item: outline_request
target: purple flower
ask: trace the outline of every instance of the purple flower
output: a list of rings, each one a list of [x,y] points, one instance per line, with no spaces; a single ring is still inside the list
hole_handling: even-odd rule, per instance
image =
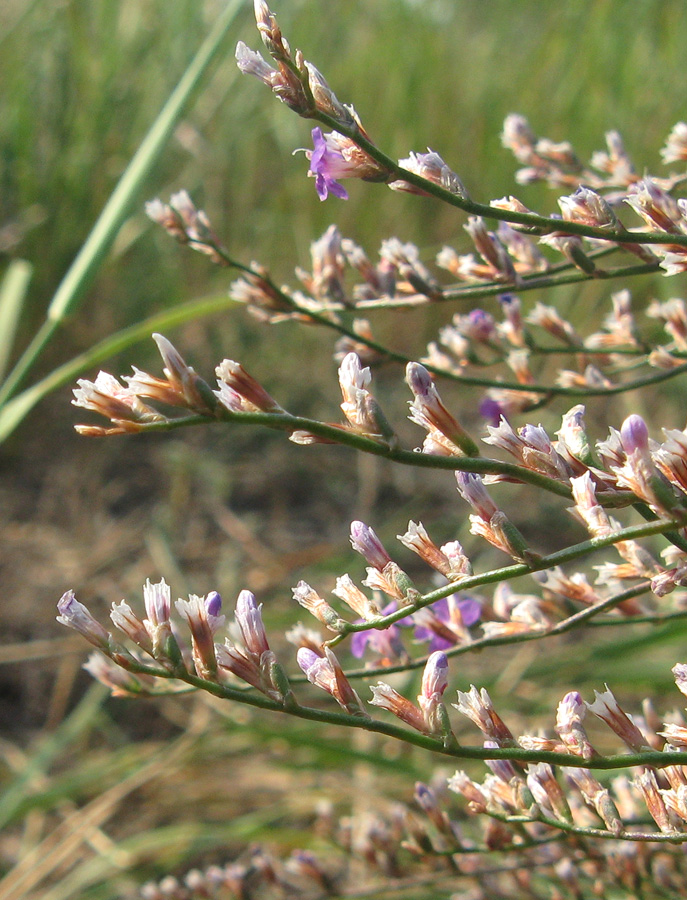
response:
[[[443,598],[432,605],[429,609],[440,622],[451,625],[453,621],[452,608],[459,612],[462,627],[468,629],[477,623],[481,617],[481,606],[478,600],[469,595],[455,594],[448,598]],[[433,652],[447,649],[454,646],[458,643],[458,633],[450,639],[448,635],[443,636],[427,625],[416,625],[414,632],[415,641],[429,641],[428,652]]]
[[[364,523],[356,520],[351,523],[350,538],[353,549],[362,555],[368,564],[382,572],[385,567],[391,560],[389,556],[378,537],[372,528]]]
[[[621,427],[620,431],[623,448],[628,455],[632,454],[635,450],[639,450],[644,454],[648,453],[649,447],[648,429],[643,419],[638,414],[633,414],[626,418]]]
[[[465,318],[464,327],[464,334],[473,340],[481,342],[488,342],[494,338],[496,333],[494,318],[484,310],[478,308],[471,310]]]
[[[206,596],[205,600],[206,610],[209,616],[215,617],[220,615],[222,603],[221,595],[216,591],[212,591]]]
[[[351,637],[350,651],[355,658],[362,658],[368,645],[376,656],[386,659],[397,659],[405,656],[405,650],[401,641],[401,632],[399,625],[412,625],[411,617],[406,617],[382,630],[374,629],[353,633]],[[382,609],[381,614],[385,616],[395,612],[398,605],[396,601],[392,601]]]
[[[339,184],[337,179],[351,174],[351,165],[344,157],[334,135],[325,136],[320,128],[316,127],[312,131],[314,150],[305,152],[311,162],[309,171],[316,179],[315,185],[320,200],[325,200],[330,192],[341,199],[348,199],[348,194],[344,187]]]
[[[88,609],[75,598],[74,592],[70,590],[63,594],[57,605],[59,614],[57,621],[75,630],[95,646],[107,652],[110,648],[111,636],[106,630],[91,614]]]
[[[143,588],[144,602],[148,619],[153,627],[169,622],[170,618],[171,604],[171,596],[170,589],[163,578],[159,583],[152,584],[148,578]]]
[[[487,395],[479,404],[479,414],[496,428],[504,414],[504,410],[500,403],[495,399]]]
[[[444,693],[448,683],[448,660],[445,654],[441,651],[435,651],[428,658],[423,674],[422,683],[421,698],[429,701],[439,697]]]
[[[250,591],[242,590],[238,597],[235,612],[235,619],[241,633],[247,651],[259,660],[263,653],[270,650],[261,615],[262,605],[257,604],[254,596]]]
[[[316,672],[324,665],[322,657],[309,648],[301,647],[297,652],[297,661],[299,666],[309,679],[311,674],[314,676]]]
[[[455,475],[459,492],[463,498],[473,509],[481,519],[488,523],[499,510],[484,486],[483,478],[479,475],[472,473],[460,471],[456,471]]]
[[[341,706],[348,712],[355,715],[368,715],[364,711],[360,700],[344,673],[338,660],[330,648],[324,646],[324,656],[320,656],[309,648],[301,647],[297,653],[297,662],[309,681],[332,695]]]

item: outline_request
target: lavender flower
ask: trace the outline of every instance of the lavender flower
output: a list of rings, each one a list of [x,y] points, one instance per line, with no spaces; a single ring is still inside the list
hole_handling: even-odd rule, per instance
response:
[[[619,487],[627,487],[648,504],[658,513],[671,515],[679,506],[679,501],[670,483],[658,470],[653,458],[646,424],[640,416],[633,414],[624,421],[620,433],[622,447],[626,455],[625,464],[612,469]]]
[[[428,148],[428,153],[419,153],[411,152],[408,158],[399,160],[400,167],[457,195],[464,198],[468,196],[465,188],[459,177],[449,167],[437,153]],[[388,185],[392,190],[409,192],[424,195],[428,193],[404,180],[395,180]]]
[[[397,535],[397,539],[405,546],[417,554],[430,566],[452,581],[464,576],[472,574],[472,569],[469,559],[465,556],[461,543],[454,541],[439,547],[432,541],[422,523],[416,523],[410,520],[407,531],[402,535]]]
[[[517,559],[531,558],[532,554],[520,532],[508,519],[504,512],[498,508],[488,493],[480,476],[472,473],[457,471],[456,476],[458,490],[461,495],[472,507],[476,514],[470,515],[471,532],[482,536],[490,543]]]
[[[378,605],[374,600],[367,597],[354,583],[349,575],[346,574],[337,578],[335,587],[332,592],[336,596],[340,598],[345,603],[359,616],[365,621],[376,619],[380,614],[380,610]]]
[[[389,440],[393,433],[372,393],[368,389],[372,379],[369,367],[363,367],[357,353],[349,352],[343,359],[338,371],[339,382],[343,399],[341,408],[351,427],[370,436],[383,436]]]
[[[302,580],[292,589],[293,597],[298,603],[306,609],[322,623],[332,631],[339,632],[346,624],[331,606],[306,582]]]
[[[239,594],[236,605],[235,614],[236,622],[240,630],[244,645],[249,653],[259,659],[262,655],[270,649],[262,619],[262,604],[258,605],[253,594],[249,591],[243,589]]]
[[[406,368],[406,381],[415,398],[409,404],[411,412],[409,419],[427,430],[433,446],[439,444],[453,454],[461,453],[467,456],[479,456],[478,447],[467,432],[449,412],[443,403],[428,370],[419,363],[409,362]]]
[[[139,674],[135,675],[119,666],[109,658],[101,653],[94,652],[89,655],[87,662],[82,666],[90,675],[109,689],[113,697],[133,697],[145,693],[153,685],[153,679],[149,676]]]
[[[57,605],[59,614],[56,620],[78,632],[96,647],[107,652],[110,650],[111,636],[103,626],[96,620],[85,606],[76,600],[74,591],[70,590],[63,594]]]
[[[401,626],[412,626],[412,617],[405,617],[383,629],[370,628],[369,630],[353,632],[351,636],[350,649],[352,655],[357,658],[362,658],[368,648],[378,658],[383,661],[406,659],[407,655],[401,639]],[[397,601],[393,600],[382,608],[379,614],[384,617],[396,611],[398,607]],[[357,621],[362,622],[363,618]]]
[[[351,545],[356,552],[360,553],[369,564],[382,572],[385,566],[392,561],[373,529],[360,521],[351,522],[350,535]]]
[[[425,720],[422,711],[410,701],[389,685],[384,682],[369,686],[374,697],[368,703],[388,711],[416,730],[424,733],[426,728]]]
[[[557,714],[556,730],[568,750],[573,753],[577,753],[587,760],[591,759],[596,753],[588,738],[582,722],[587,708],[578,691],[568,692],[559,704]]]
[[[633,752],[643,752],[650,748],[645,737],[620,706],[610,689],[606,687],[606,691],[602,694],[595,690],[595,699],[593,703],[586,703],[588,710],[603,720],[623,741]]]
[[[538,763],[527,767],[527,785],[538,804],[546,810],[550,810],[557,816],[567,821],[572,821],[571,812],[562,790],[555,777],[552,767],[546,763]]]
[[[383,181],[387,180],[389,173],[382,168],[350,139],[337,133],[323,134],[321,128],[316,127],[312,130],[313,150],[304,150],[310,165],[308,175],[315,178],[315,185],[320,200],[325,200],[330,193],[341,199],[348,199],[348,193],[338,180],[345,178],[359,178],[367,180]]]
[[[483,687],[480,691],[473,685],[468,692],[457,691],[459,703],[453,705],[461,714],[469,718],[483,733],[488,739],[494,741],[499,747],[514,746],[515,742],[512,734],[505,724],[497,714],[487,691]]]
[[[385,682],[370,687],[373,694],[370,704],[386,709],[416,730],[426,734],[448,736],[450,729],[446,712],[441,700],[448,683],[448,660],[443,652],[432,653],[426,664],[423,675],[421,692],[418,696],[418,707]]]
[[[118,380],[108,373],[100,371],[94,382],[84,379],[77,380],[78,387],[73,390],[73,405],[93,411],[111,420],[114,427],[110,428],[80,425],[75,426],[75,430],[82,434],[93,436],[138,432],[144,423],[158,421],[164,421],[164,417],[142,401],[131,386],[123,386]]]
[[[618,224],[617,218],[608,204],[597,192],[585,187],[579,186],[573,195],[561,197],[558,201],[564,220],[582,223],[586,225],[598,227],[616,228]]]
[[[676,201],[651,178],[646,178],[631,185],[625,201],[645,222],[651,230],[672,233],[681,233],[682,213]]]
[[[223,406],[231,412],[254,412],[258,411],[274,413],[284,412],[282,408],[269,394],[256,379],[251,376],[240,363],[226,358],[217,366],[215,371],[219,390],[214,392]]]
[[[342,708],[353,715],[368,717],[357,694],[346,677],[337,658],[328,647],[324,647],[324,656],[319,655],[309,648],[301,647],[297,654],[297,662],[309,681],[329,693],[339,704]]]
[[[227,638],[224,645],[214,645],[219,674],[231,673],[275,700],[283,702],[290,692],[287,678],[269,645],[261,615],[262,605],[257,605],[254,595],[250,591],[242,590],[237,600],[235,610],[235,629],[240,635],[243,646],[237,645]],[[211,608],[219,612],[218,594],[212,591],[205,600],[206,609]],[[213,631],[217,629],[221,616],[212,621]]]
[[[413,614],[415,625],[414,636],[417,641],[429,641],[429,652],[447,649],[470,640],[469,628],[477,623],[481,616],[481,604],[477,599],[468,595],[455,594],[439,600],[430,607],[426,607]]]
[[[687,123],[680,121],[673,128],[666,141],[666,146],[660,152],[664,163],[677,162],[687,160]]]
[[[648,455],[649,447],[648,429],[643,419],[638,414],[631,414],[623,423],[620,430],[621,439],[624,451],[629,457],[633,452],[638,451],[643,455]]]
[[[159,583],[153,584],[147,579],[143,589],[144,603],[147,617],[143,622],[152,640],[153,654],[156,658],[165,655],[167,642],[172,636],[170,616],[171,608],[171,591],[163,578]]]
[[[119,604],[113,603],[110,615],[111,620],[115,626],[148,653],[153,653],[153,645],[148,631],[144,623],[134,612],[128,603],[123,599]]]
[[[281,60],[278,64],[279,68],[275,69],[270,66],[259,53],[248,48],[243,42],[239,41],[236,47],[235,56],[239,70],[244,74],[253,75],[269,87],[280,101],[284,103],[297,113],[303,115],[307,114],[311,107],[302,84],[297,75]]]
[[[442,734],[446,730],[447,714],[442,702],[442,697],[448,684],[448,675],[449,669],[447,655],[441,651],[436,651],[429,656],[423,672],[421,691],[418,697],[418,704],[423,714],[427,730],[433,734]]]
[[[191,632],[193,651],[193,658],[198,675],[203,678],[213,680],[217,672],[217,662],[213,638],[215,631],[224,623],[224,617],[213,616],[206,607],[205,598],[194,594],[190,594],[188,600],[179,599],[175,605],[178,612],[186,621]]]

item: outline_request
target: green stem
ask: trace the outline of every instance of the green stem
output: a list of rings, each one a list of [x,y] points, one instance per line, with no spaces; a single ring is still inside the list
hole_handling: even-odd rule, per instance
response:
[[[594,276],[581,271],[563,272],[559,275],[545,275],[540,273],[530,276],[525,276],[516,284],[506,284],[502,282],[492,282],[477,285],[473,284],[442,289],[441,295],[429,300],[425,295],[419,294],[398,298],[383,298],[359,301],[355,306],[355,310],[372,309],[386,309],[422,305],[431,305],[448,301],[471,299],[494,296],[514,291],[518,293],[590,281],[607,280],[649,274],[660,271],[659,264],[645,263],[614,268],[607,270],[597,270]]]
[[[518,482],[529,484],[570,500],[573,495],[569,486],[545,475],[516,464],[482,457],[445,457],[405,450],[346,428],[292,415],[285,412],[272,413],[260,412],[232,412],[218,408],[217,413],[221,421],[261,425],[268,428],[289,432],[305,431],[322,438],[327,443],[339,444],[402,464],[415,467],[469,472],[482,475],[491,474],[500,474]],[[138,433],[165,432],[181,428],[217,422],[216,418],[201,413],[163,421],[139,424]],[[631,491],[600,491],[596,497],[604,507],[618,508],[630,505],[636,498]]]
[[[526,824],[545,824],[558,830],[578,836],[614,840],[621,840],[635,842],[652,842],[679,844],[687,842],[687,833],[680,833],[668,834],[660,832],[636,832],[624,830],[619,833],[604,829],[574,825],[561,819],[555,819],[540,813],[535,817],[523,815],[503,815],[489,811],[488,816],[502,822],[513,824],[519,823]],[[588,767],[586,762],[584,767]]]
[[[439,739],[406,729],[398,725],[356,715],[295,705],[286,708],[279,703],[261,694],[244,692],[215,682],[206,681],[190,673],[180,676],[175,676],[156,668],[149,671],[157,677],[176,678],[222,699],[243,703],[254,707],[321,723],[354,728],[390,737],[405,743],[412,744],[434,753],[460,760],[513,760],[525,763],[547,762],[554,765],[579,767],[581,763],[588,769],[611,770],[640,766],[652,766],[659,768],[669,765],[687,765],[687,751],[670,752],[650,751],[614,755],[583,760],[578,755],[540,750],[526,750],[520,747],[488,748],[481,746],[447,746]]]
[[[687,234],[680,234],[637,231],[631,232],[623,228],[612,230],[602,227],[589,226],[576,222],[543,216],[533,213],[524,213],[501,209],[480,203],[454,193],[403,168],[363,136],[358,129],[348,127],[329,115],[316,110],[312,117],[351,140],[391,174],[387,181],[403,180],[432,196],[469,214],[508,222],[533,228],[537,234],[559,233],[576,235],[617,243],[675,245],[687,246]]]
[[[407,604],[389,615],[381,617],[373,622],[348,623],[337,636],[328,643],[333,646],[338,643],[348,634],[372,629],[381,630],[423,608],[458,591],[464,591],[486,584],[497,583],[558,566],[589,554],[594,551],[621,542],[663,533],[668,530],[683,527],[686,520],[662,520],[643,525],[630,526],[603,537],[595,537],[540,558],[535,566],[524,563],[515,564],[478,575],[470,576],[451,583],[424,595],[415,602]]]
[[[509,382],[452,372],[428,364],[424,366],[433,374],[462,384],[540,394],[545,397],[556,395],[575,397],[614,395],[668,380],[687,371],[687,363],[672,369],[661,371],[621,384],[606,386],[565,387],[558,385],[547,386],[532,384],[524,385],[518,382]],[[332,316],[331,311],[340,308],[334,305],[325,314],[300,306],[292,297],[269,278],[264,272],[260,272],[232,258],[225,248],[218,245],[213,247],[227,265],[266,282],[294,312],[302,315],[317,323],[366,346],[387,359],[405,365],[414,360],[373,340],[360,335]],[[541,279],[533,287],[544,287],[575,281],[585,280],[589,277],[583,273],[570,273],[564,278],[549,283]],[[609,277],[631,274],[656,270],[656,266],[632,266],[609,274]],[[494,294],[503,293],[504,285],[491,285],[489,291]],[[387,308],[387,301],[370,301],[380,304],[380,308]],[[584,353],[584,347],[579,347],[575,352]],[[356,311],[366,304],[356,304]],[[468,296],[480,296],[476,291]]]
[[[569,499],[572,495],[569,486],[547,476],[516,464],[480,457],[443,457],[405,450],[346,428],[317,421],[283,412],[274,413],[262,412],[230,412],[221,408],[217,413],[221,421],[260,425],[273,429],[289,432],[304,431],[321,438],[326,442],[340,444],[402,464],[417,467],[469,472],[479,474],[500,474]],[[211,423],[218,420],[209,416],[200,414],[140,425],[139,433],[165,432],[179,428]],[[621,497],[627,497],[628,504],[635,496],[626,492]]]
[[[497,646],[503,646],[540,640],[559,635],[585,624],[611,625],[632,624],[646,621],[646,617],[634,617],[610,618],[601,622],[591,623],[594,617],[615,607],[624,601],[642,595],[650,589],[648,581],[611,597],[572,615],[548,629],[524,633],[480,638],[444,651],[447,657],[451,658]],[[358,669],[346,670],[346,676],[350,679],[380,677],[424,667],[430,656],[426,655],[403,663],[374,668],[369,667]],[[305,676],[294,675],[289,678],[294,684],[305,680]],[[651,617],[652,621],[664,622],[669,616],[664,615]],[[687,611],[673,614],[672,618],[687,618]],[[462,584],[454,585],[454,593],[463,592]]]

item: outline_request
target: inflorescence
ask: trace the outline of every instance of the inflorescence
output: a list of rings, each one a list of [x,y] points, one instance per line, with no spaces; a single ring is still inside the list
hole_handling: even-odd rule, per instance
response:
[[[166,581],[143,586],[144,617],[125,600],[112,605],[110,632],[68,590],[59,601],[59,621],[79,632],[97,649],[85,667],[120,697],[191,689],[300,718],[375,732],[458,760],[485,759],[490,773],[479,783],[462,769],[435,785],[417,784],[414,797],[422,818],[404,811],[401,821],[349,826],[346,849],[362,852],[389,879],[400,846],[416,857],[443,859],[451,872],[469,875],[505,896],[509,880],[535,897],[528,869],[554,872],[575,898],[595,891],[608,870],[624,890],[646,871],[669,893],[684,881],[682,857],[664,854],[665,844],[687,842],[687,719],[679,712],[661,718],[647,700],[642,715],[628,716],[607,686],[590,701],[570,690],[558,704],[552,729],[515,737],[484,689],[457,690],[457,703],[448,704],[451,659],[492,646],[550,638],[575,628],[664,621],[687,613],[687,432],[664,428],[662,441],[652,438],[643,417],[632,413],[598,441],[588,434],[583,404],[572,404],[554,435],[538,424],[511,425],[513,418],[560,396],[614,395],[672,378],[687,370],[687,308],[680,298],[652,302],[645,311],[650,323],[636,319],[629,289],[616,291],[601,328],[585,335],[552,306],[537,302],[526,311],[520,293],[588,280],[687,271],[687,200],[671,196],[687,174],[639,175],[616,131],[606,134],[606,147],[584,164],[570,143],[536,137],[524,116],[507,116],[501,140],[519,162],[518,184],[540,181],[567,192],[558,198],[559,216],[539,216],[513,195],[479,204],[441,156],[431,149],[394,161],[374,144],[354,108],[339,101],[320,71],[289,45],[264,0],[255,0],[256,25],[272,63],[240,42],[235,53],[239,69],[262,80],[287,107],[315,123],[306,157],[319,199],[349,197],[341,180],[353,178],[435,198],[466,212],[470,253],[443,246],[435,265],[457,281],[449,285],[425,264],[417,247],[391,237],[382,243],[377,262],[333,225],[311,247],[310,270],[296,269],[300,289],[276,285],[263,264],[237,262],[185,191],[147,204],[147,214],[178,241],[241,273],[230,294],[263,322],[302,321],[335,330],[342,418],[331,423],[288,413],[240,363],[226,358],[217,367],[215,388],[194,371],[164,336],[153,335],[163,360],[162,378],[136,369],[121,381],[106,373],[79,382],[73,403],[107,418],[108,425],[78,425],[79,432],[93,436],[166,430],[211,422],[255,424],[283,431],[298,445],[338,443],[406,465],[453,470],[458,494],[469,507],[470,532],[504,555],[502,567],[481,570],[481,553],[468,554],[459,541],[435,542],[421,521],[410,521],[395,554],[365,522],[351,523],[350,543],[367,565],[364,579],[340,574],[328,598],[304,580],[292,588],[294,600],[318,622],[318,629],[298,624],[285,635],[296,648],[296,675],[269,643],[260,605],[249,590],[240,591],[230,623],[216,591],[173,603]],[[331,896],[337,880],[314,856],[298,851],[283,864],[256,850],[249,861],[146,887],[145,898],[209,896],[225,887],[241,897],[245,878],[260,872],[288,893],[302,879],[302,896]],[[377,309],[412,307],[497,296],[499,316],[480,308],[455,314],[417,362],[378,342],[366,314]],[[582,530],[580,542],[548,555],[529,541],[492,491],[501,482],[516,482],[561,497]],[[372,369],[383,362],[404,363],[411,419],[425,433],[420,447],[407,449],[372,387]],[[438,391],[438,380],[485,387],[480,409],[485,434],[480,439]],[[607,725],[627,751],[610,757],[597,749],[584,724],[589,714]],[[453,792],[485,823],[481,837],[468,836],[448,807]],[[661,151],[664,164],[687,162],[687,124],[679,122]],[[482,745],[466,745],[448,707],[452,706],[481,733]],[[429,585],[418,585],[401,564],[406,550],[421,558]],[[309,708],[299,699],[306,680],[336,701]],[[477,857],[503,851],[512,854],[489,878]],[[407,682],[391,680],[420,668],[419,693],[408,699]],[[359,668],[346,668],[333,650],[346,640]],[[687,695],[687,664],[672,668],[678,690]],[[618,250],[630,254],[631,263],[607,269],[606,259]],[[610,555],[582,572],[579,562],[604,548]],[[667,543],[659,556],[642,539],[661,534]],[[634,773],[599,781],[599,772],[630,768]],[[352,683],[382,676],[365,696]],[[530,589],[516,593],[510,582],[528,575]],[[591,850],[591,838],[604,839],[610,851]],[[638,215],[642,228],[623,224],[627,213]],[[483,456],[485,444],[501,458]]]

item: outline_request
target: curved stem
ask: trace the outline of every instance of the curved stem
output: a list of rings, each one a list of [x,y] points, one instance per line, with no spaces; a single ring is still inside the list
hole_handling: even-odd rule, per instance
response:
[[[554,765],[579,767],[582,763],[588,769],[612,770],[644,765],[660,768],[670,765],[687,765],[687,751],[664,752],[652,751],[597,757],[587,760],[573,754],[541,750],[526,750],[520,747],[488,748],[481,746],[445,745],[441,739],[406,729],[396,724],[361,716],[293,704],[285,706],[261,694],[240,691],[226,685],[204,680],[190,673],[170,673],[158,668],[149,668],[148,674],[169,679],[177,679],[220,698],[246,704],[258,708],[294,716],[301,719],[354,728],[390,737],[422,748],[434,753],[460,760],[512,760],[526,763],[547,762]]]
[[[542,290],[563,285],[644,275],[660,271],[659,264],[645,263],[618,267],[607,270],[597,269],[593,275],[578,270],[561,272],[558,276],[539,273],[529,276],[524,276],[516,283],[493,282],[463,285],[443,288],[441,294],[430,299],[421,294],[411,295],[407,298],[399,298],[362,300],[355,304],[355,310],[372,309],[399,308],[410,306],[435,304],[450,301],[496,296],[513,291],[520,293],[538,289]]]
[[[602,227],[589,226],[576,222],[543,216],[533,213],[525,213],[506,210],[476,202],[466,197],[454,193],[405,169],[361,134],[358,129],[349,127],[332,117],[317,110],[310,116],[356,143],[361,149],[390,173],[389,181],[403,180],[432,196],[469,214],[508,222],[533,228],[539,234],[559,233],[577,235],[620,244],[654,244],[687,246],[687,234],[676,234],[664,232],[629,231],[623,228],[612,230]]]
[[[225,409],[218,409],[217,418],[206,415],[191,415],[159,422],[141,423],[137,429],[138,433],[165,432],[179,428],[222,421],[261,425],[269,428],[288,432],[303,431],[322,438],[324,442],[340,444],[402,464],[417,467],[469,472],[482,475],[489,474],[499,474],[536,487],[569,499],[572,495],[569,486],[545,475],[515,464],[482,457],[444,457],[405,450],[381,440],[370,437],[342,426],[337,426],[282,412],[277,413],[257,412],[230,412]],[[632,502],[634,496],[628,492],[614,492],[613,497],[624,504]],[[603,492],[599,496],[602,502],[605,498]]]
[[[416,601],[409,603],[390,614],[368,622],[347,624],[341,628],[341,632],[328,643],[332,646],[340,642],[347,634],[374,629],[382,630],[418,610],[459,591],[465,591],[484,584],[496,583],[551,568],[584,556],[596,550],[624,541],[634,540],[684,526],[687,519],[687,515],[680,520],[661,520],[645,525],[630,526],[603,537],[595,537],[540,558],[536,564],[518,563],[482,574],[463,578],[422,596]]]
[[[592,623],[592,619],[602,613],[611,610],[624,601],[641,595],[650,590],[650,583],[644,582],[638,585],[573,614],[550,628],[524,633],[479,638],[444,651],[445,655],[451,658],[497,646],[504,646],[540,640],[560,635],[586,624],[609,625],[627,625],[646,622],[648,618],[653,622],[663,622],[670,618],[687,618],[687,611],[667,615],[648,617],[642,616],[605,619],[600,622]],[[346,670],[345,674],[350,679],[378,677],[423,668],[429,659],[429,654],[425,656],[393,665],[389,665]],[[290,679],[293,684],[306,680],[304,676],[294,675]],[[459,584],[453,592],[461,592],[462,588]]]
[[[681,844],[687,842],[687,833],[665,833],[657,831],[649,832],[639,832],[624,830],[618,833],[605,829],[576,825],[561,819],[555,819],[542,813],[534,817],[523,815],[503,815],[489,811],[487,815],[501,822],[513,824],[545,824],[557,830],[578,836],[614,840],[621,840],[633,842],[652,842],[676,844]]]
[[[231,412],[218,406],[217,418],[202,413],[156,422],[137,424],[137,433],[162,432],[220,421],[254,424],[291,433],[295,431],[305,431],[323,439],[325,443],[340,444],[403,464],[416,467],[468,472],[481,475],[498,474],[515,481],[532,485],[567,499],[573,496],[568,485],[540,473],[516,464],[483,457],[446,457],[405,450],[386,442],[354,431],[344,426],[338,426],[292,415],[286,412],[273,413],[259,412]],[[605,507],[617,508],[631,505],[637,498],[629,491],[599,491],[596,498]],[[661,533],[661,528],[646,533]]]
[[[559,385],[524,384],[453,372],[425,363],[425,367],[435,375],[462,384],[537,394],[547,398],[555,395],[577,397],[614,395],[668,380],[687,371],[687,363],[668,370],[663,370],[620,384],[608,386],[597,386],[567,387]],[[268,275],[232,258],[226,249],[218,245],[213,247],[227,265],[264,281],[294,312],[357,342],[362,344],[391,361],[407,365],[412,359],[358,333],[332,316],[332,312],[345,308],[335,303],[323,313],[298,304],[292,296],[274,283]],[[530,287],[543,287],[586,280],[590,277],[584,273],[577,272],[568,274],[556,281],[539,280],[531,283]],[[631,266],[607,273],[609,278],[654,271],[657,267],[653,265]],[[493,284],[484,289],[490,294],[503,293],[506,286]],[[460,296],[484,296],[477,289]],[[390,308],[386,301],[368,301],[381,304],[379,308]],[[355,306],[356,310],[366,307],[364,302]],[[574,352],[585,353],[584,346]],[[447,292],[446,299],[451,298]]]

